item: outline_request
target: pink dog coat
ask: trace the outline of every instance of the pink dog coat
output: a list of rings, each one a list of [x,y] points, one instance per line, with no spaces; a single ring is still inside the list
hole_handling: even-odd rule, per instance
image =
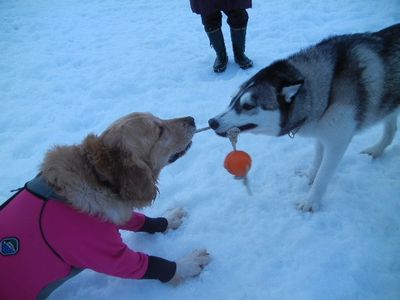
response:
[[[163,218],[151,219],[142,214],[134,212],[130,220],[122,226],[118,226],[99,217],[85,214],[80,212],[71,206],[59,200],[53,198],[45,199],[24,188],[3,205],[0,210],[0,269],[2,274],[0,282],[0,299],[27,300],[47,297],[54,288],[83,269],[87,268],[110,275],[125,278],[140,279],[144,278],[158,279],[164,282],[172,278],[176,270],[176,263],[129,249],[120,237],[119,229],[134,231],[141,231],[154,232],[158,230],[148,229]]]

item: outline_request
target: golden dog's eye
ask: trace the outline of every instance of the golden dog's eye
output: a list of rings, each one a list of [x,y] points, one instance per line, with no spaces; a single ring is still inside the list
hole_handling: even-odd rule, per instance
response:
[[[164,131],[164,127],[160,126],[159,127],[159,131],[160,129],[159,133],[159,137],[160,139]]]

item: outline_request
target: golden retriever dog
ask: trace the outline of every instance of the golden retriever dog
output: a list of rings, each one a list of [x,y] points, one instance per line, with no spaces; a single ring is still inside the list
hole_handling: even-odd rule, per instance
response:
[[[134,211],[152,204],[158,193],[157,180],[162,168],[184,155],[190,146],[196,127],[192,117],[163,120],[147,113],[132,113],[116,121],[99,135],[90,134],[78,145],[56,146],[47,153],[40,168],[40,174],[0,207],[0,240],[3,252],[0,256],[0,262],[8,271],[7,279],[0,284],[0,298],[5,299],[9,296],[25,299],[47,296],[59,283],[86,268],[118,277],[138,279],[157,279],[163,282],[178,283],[184,279],[198,275],[211,258],[205,249],[196,250],[175,262],[131,250],[123,242],[119,233],[120,229],[153,233],[179,228],[185,213],[183,209],[171,209],[161,218],[151,218]],[[38,249],[33,252],[25,249]]]

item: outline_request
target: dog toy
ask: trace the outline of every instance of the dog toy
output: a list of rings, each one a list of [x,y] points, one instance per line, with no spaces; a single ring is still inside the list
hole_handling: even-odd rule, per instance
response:
[[[227,131],[227,135],[232,145],[233,149],[225,158],[224,162],[224,166],[227,171],[235,176],[235,179],[243,180],[243,182],[249,194],[252,195],[249,184],[247,174],[251,167],[252,160],[249,154],[244,151],[237,150],[236,146],[240,129],[235,126]]]
[[[195,133],[197,133],[211,129],[212,128],[208,126],[208,127],[201,128],[196,130]]]
[[[238,177],[245,177],[250,169],[251,165],[251,158],[247,152],[241,151],[235,150],[237,151],[232,151],[225,157],[224,164],[225,170],[226,168],[229,173]]]
[[[247,174],[251,167],[252,161],[250,155],[244,151],[237,151],[236,146],[240,129],[235,126],[227,131],[227,136],[232,144],[233,150],[225,156],[224,165],[225,169],[234,176],[235,179],[243,180],[243,182],[249,194],[252,195],[249,184]],[[197,133],[211,129],[210,127],[205,127],[196,130],[195,133]]]

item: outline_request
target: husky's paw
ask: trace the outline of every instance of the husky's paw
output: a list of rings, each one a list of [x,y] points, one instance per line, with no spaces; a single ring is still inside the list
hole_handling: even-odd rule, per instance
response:
[[[183,222],[183,219],[186,215],[187,217],[187,212],[182,208],[174,208],[166,211],[163,215],[163,217],[167,219],[168,225],[167,230],[174,230],[180,227]]]
[[[382,155],[384,149],[380,148],[382,147],[372,146],[372,147],[365,149],[359,153],[363,154],[367,154],[371,156],[375,159],[376,158]]]
[[[298,203],[297,206],[298,209],[303,212],[307,212],[312,213],[318,211],[320,207],[319,203],[314,201],[310,201],[306,200]]]
[[[200,274],[204,268],[211,260],[210,255],[205,248],[200,250],[195,250],[188,254],[180,260],[176,262],[176,272],[170,282],[175,285],[179,284],[183,280],[190,277],[194,277]]]

